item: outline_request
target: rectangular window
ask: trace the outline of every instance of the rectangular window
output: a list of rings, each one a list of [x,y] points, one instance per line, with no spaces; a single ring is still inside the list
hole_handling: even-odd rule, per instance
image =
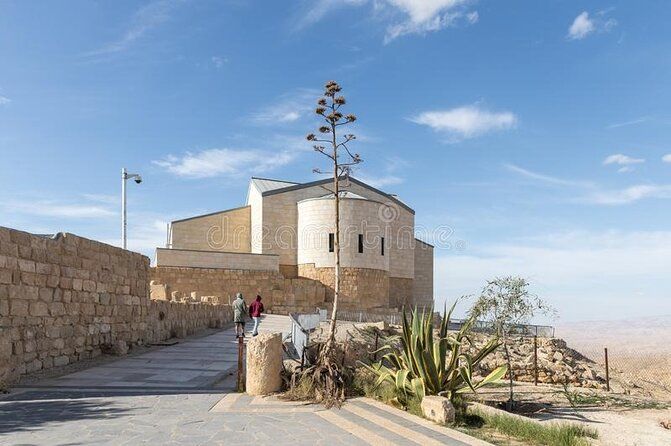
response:
[[[334,252],[334,233],[329,233],[329,252]]]
[[[359,253],[363,253],[363,234],[359,234],[358,237],[358,251]]]
[[[385,254],[385,248],[384,241],[385,241],[384,237],[381,237],[381,255],[384,256]]]

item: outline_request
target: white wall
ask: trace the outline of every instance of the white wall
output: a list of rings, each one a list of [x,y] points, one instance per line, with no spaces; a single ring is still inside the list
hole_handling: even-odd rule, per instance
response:
[[[378,211],[382,203],[369,200],[344,198],[340,200],[341,221],[341,266],[346,267],[370,268],[388,271],[390,258],[388,249],[390,237],[390,225],[381,220]],[[328,234],[335,232],[335,211],[333,199],[308,199],[298,203],[298,243],[297,260],[298,264],[314,263],[316,267],[335,267],[335,254],[329,251]],[[364,253],[358,253],[358,244],[359,234],[364,235]],[[381,255],[381,237],[385,237],[385,255]]]

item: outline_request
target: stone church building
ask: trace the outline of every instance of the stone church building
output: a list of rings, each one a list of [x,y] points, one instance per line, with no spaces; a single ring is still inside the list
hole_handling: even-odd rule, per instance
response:
[[[157,248],[156,263],[157,268],[179,267],[271,272],[289,279],[313,279],[326,287],[325,301],[332,299],[335,261],[334,246],[334,222],[335,210],[331,179],[302,183],[256,178],[250,180],[245,206],[174,221],[169,226],[167,248]],[[352,177],[342,180],[340,201],[341,291],[342,307],[349,309],[387,309],[405,306],[428,306],[433,304],[433,246],[414,238],[415,211],[396,196],[381,191]]]

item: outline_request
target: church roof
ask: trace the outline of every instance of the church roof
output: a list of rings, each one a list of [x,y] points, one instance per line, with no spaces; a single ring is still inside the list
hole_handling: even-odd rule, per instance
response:
[[[298,183],[280,180],[252,177],[250,182],[255,185],[258,190],[262,193],[269,191],[280,189],[291,186],[297,185]]]
[[[283,186],[271,189],[265,191],[261,191],[262,196],[274,195],[300,189],[321,185],[327,185],[334,181],[330,178],[304,183],[295,183],[277,180],[262,179],[274,184],[272,186],[279,186],[283,182]],[[352,177],[348,177],[348,181],[387,197],[390,201],[394,202],[405,209],[414,214],[416,212],[396,196],[388,194],[365,183]],[[255,178],[252,178],[252,183],[254,182]]]

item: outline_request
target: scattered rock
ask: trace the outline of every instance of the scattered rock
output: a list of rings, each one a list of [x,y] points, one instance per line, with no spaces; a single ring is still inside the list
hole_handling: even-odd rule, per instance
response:
[[[455,410],[453,405],[447,398],[440,396],[426,396],[422,399],[421,406],[422,412],[426,418],[440,424],[452,423],[455,419]]]
[[[122,340],[118,340],[114,345],[113,350],[113,354],[118,356],[122,356],[127,354],[129,349],[128,346],[127,342]]]

